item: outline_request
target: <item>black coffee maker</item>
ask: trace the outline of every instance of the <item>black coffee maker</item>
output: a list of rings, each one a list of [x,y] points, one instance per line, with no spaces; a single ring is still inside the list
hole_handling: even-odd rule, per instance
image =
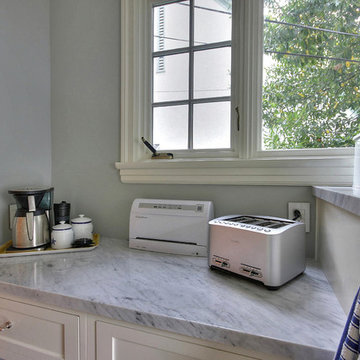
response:
[[[53,203],[53,187],[42,188],[28,187],[26,188],[22,188],[9,190],[8,193],[13,195],[16,201],[17,207],[12,227],[12,241],[13,247],[23,249],[42,247],[50,242],[50,229],[52,222],[52,216],[51,211]]]

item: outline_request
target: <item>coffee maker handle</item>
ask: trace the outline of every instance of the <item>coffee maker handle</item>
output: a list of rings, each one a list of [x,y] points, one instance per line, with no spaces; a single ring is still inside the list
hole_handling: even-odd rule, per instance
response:
[[[33,195],[29,195],[28,198],[28,208],[30,212],[36,211],[35,200],[35,196]]]
[[[26,215],[26,222],[28,235],[28,239],[31,241],[33,240],[34,224],[34,216],[33,212],[27,212]]]

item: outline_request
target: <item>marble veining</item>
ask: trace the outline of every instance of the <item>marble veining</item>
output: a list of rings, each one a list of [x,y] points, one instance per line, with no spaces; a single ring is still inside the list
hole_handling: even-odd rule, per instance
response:
[[[333,187],[313,186],[313,195],[332,204],[350,212],[356,215],[360,216],[360,190],[349,187]]]
[[[276,291],[270,291],[260,284],[252,282],[237,276],[208,269],[206,258],[165,254],[129,249],[127,241],[112,239],[101,239],[100,246],[92,252],[10,258],[0,259],[0,291],[5,294],[18,296],[67,309],[79,311],[204,339],[297,359],[331,359],[339,341],[346,318],[326,278],[315,262],[308,263],[305,273]]]

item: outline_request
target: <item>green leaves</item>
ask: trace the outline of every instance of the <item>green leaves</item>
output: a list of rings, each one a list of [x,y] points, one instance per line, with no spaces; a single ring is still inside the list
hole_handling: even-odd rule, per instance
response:
[[[358,33],[360,24],[360,7],[349,0],[291,0],[284,3],[273,0],[266,0],[268,18],[282,23],[266,22],[264,29],[264,49],[268,54],[264,64],[268,64],[263,89],[263,106],[264,144],[267,149],[287,149],[341,147],[353,146],[352,138],[360,130],[360,37]],[[346,33],[339,35],[339,31]]]

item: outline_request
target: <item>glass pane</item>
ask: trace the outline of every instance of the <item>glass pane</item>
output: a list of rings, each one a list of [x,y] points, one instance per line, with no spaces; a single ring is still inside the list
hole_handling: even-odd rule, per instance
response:
[[[180,100],[188,99],[188,81],[189,83],[188,75],[189,69],[188,64],[189,58],[189,54],[179,54],[177,55],[173,55],[156,58],[154,58],[153,69],[153,101],[156,102]]]
[[[223,96],[230,96],[231,84],[231,51],[230,47],[225,47],[223,48],[201,51],[196,51],[194,54],[194,98],[218,97]]]
[[[194,19],[194,44],[199,45],[223,41],[227,41],[231,40],[232,20],[231,12],[232,12],[232,0],[195,0]]]
[[[184,106],[179,106],[157,107],[153,108],[153,142],[156,149],[161,150],[173,150],[188,149],[188,106]]]
[[[353,146],[353,136],[360,130],[360,58],[359,35],[360,14],[359,7],[355,8],[354,2],[346,0],[303,1],[283,1],[265,0],[263,99],[263,148],[268,150],[275,149],[330,148]]]
[[[194,134],[193,145],[194,149],[230,148],[231,144],[230,143],[231,120],[230,111],[230,102],[214,102],[216,103],[194,104],[194,110],[193,133]]]
[[[181,2],[170,4],[154,7],[153,12],[153,47],[155,51],[167,50],[189,46],[189,1],[181,1]]]

